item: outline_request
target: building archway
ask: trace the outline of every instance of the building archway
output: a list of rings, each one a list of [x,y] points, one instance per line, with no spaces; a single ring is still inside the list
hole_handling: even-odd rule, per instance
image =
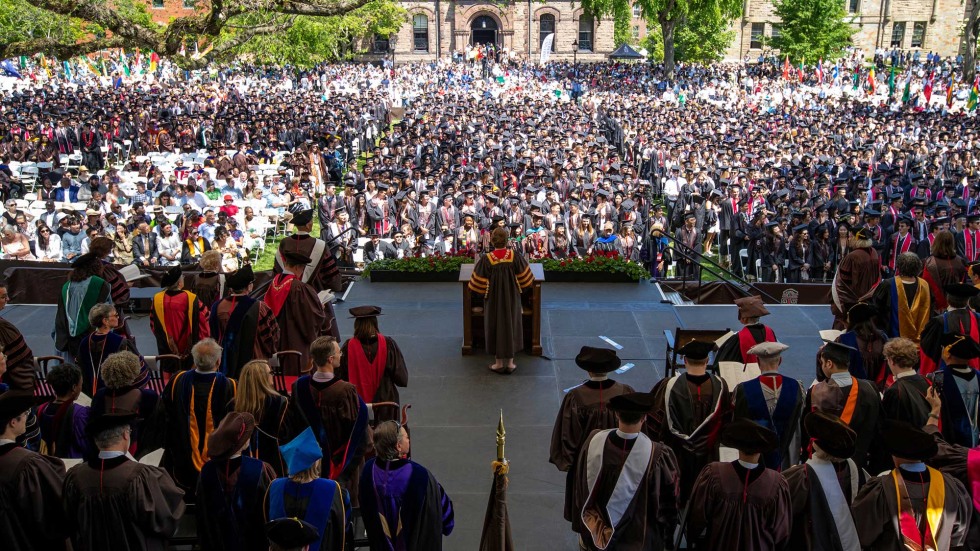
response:
[[[498,45],[498,35],[500,30],[497,21],[492,17],[488,15],[481,15],[473,19],[471,26],[471,41],[473,45],[489,44]]]

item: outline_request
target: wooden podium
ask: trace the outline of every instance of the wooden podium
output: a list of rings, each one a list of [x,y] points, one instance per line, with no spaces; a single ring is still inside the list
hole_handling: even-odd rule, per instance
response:
[[[474,294],[468,287],[474,268],[474,264],[463,264],[460,269],[459,280],[462,286],[463,300],[463,326],[464,334],[461,355],[472,355],[475,349],[485,349],[484,310],[483,298]],[[542,355],[541,338],[541,283],[545,280],[543,268],[539,262],[529,264],[534,280],[532,286],[522,292],[522,321],[523,339],[526,353],[537,356]]]

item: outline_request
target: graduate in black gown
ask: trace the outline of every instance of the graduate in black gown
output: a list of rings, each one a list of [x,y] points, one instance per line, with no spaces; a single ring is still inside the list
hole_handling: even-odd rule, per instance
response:
[[[843,551],[859,551],[860,545],[849,506],[869,476],[851,460],[856,444],[856,433],[835,415],[817,411],[807,416],[806,428],[811,440],[813,455],[805,464],[793,466],[783,473],[789,487],[792,498],[793,524],[792,533],[787,549],[813,551],[836,549]]]
[[[931,384],[925,377],[916,372],[919,348],[912,340],[897,337],[886,343],[884,347],[885,358],[895,382],[884,391],[882,399],[882,413],[886,419],[903,421],[915,426],[922,426],[926,423],[930,409],[926,396]]]
[[[215,551],[266,551],[269,546],[263,527],[264,523],[263,499],[270,484],[276,477],[272,467],[263,461],[242,455],[249,446],[252,434],[256,428],[253,416],[245,411],[228,413],[208,439],[208,448],[210,459],[203,467],[197,488],[197,518],[198,536],[204,549]]]
[[[718,460],[719,439],[722,427],[731,417],[731,397],[726,381],[717,375],[707,372],[708,356],[715,347],[714,343],[693,340],[677,351],[685,357],[685,373],[680,373],[671,378],[665,378],[655,385],[651,392],[654,396],[654,406],[644,430],[654,441],[663,442],[671,447],[676,455],[681,474],[680,503],[685,504],[698,473],[706,464]]]
[[[775,342],[777,338],[772,328],[758,321],[770,313],[759,296],[750,296],[735,300],[735,304],[738,308],[739,322],[743,325],[742,329],[722,343],[716,357],[716,362],[729,361],[727,362],[753,363],[757,361],[754,355],[747,353],[750,348],[762,342]]]

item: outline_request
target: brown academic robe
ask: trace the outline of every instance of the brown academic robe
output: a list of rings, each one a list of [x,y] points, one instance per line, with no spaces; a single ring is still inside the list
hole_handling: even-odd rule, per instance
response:
[[[307,234],[294,234],[283,239],[280,243],[277,253],[277,258],[273,268],[275,274],[282,273],[283,269],[281,262],[282,255],[284,251],[296,252],[311,258],[314,266],[311,276],[306,282],[314,288],[317,292],[328,289],[336,293],[343,289],[342,280],[336,260],[328,246],[324,246],[322,255],[318,258],[313,258],[312,255],[317,239]]]
[[[280,356],[280,365],[283,373],[287,376],[297,376],[309,370],[309,349],[312,342],[320,336],[329,334],[339,341],[339,330],[333,315],[332,307],[328,305],[329,311],[322,305],[316,292],[312,286],[301,281],[297,278],[293,278],[286,297],[276,317],[280,330],[277,345],[277,351],[295,350],[301,353],[300,358],[290,355]],[[272,282],[273,288],[280,283],[278,275]],[[266,298],[268,304],[269,294]]]
[[[604,381],[588,381],[570,391],[565,395],[558,413],[551,438],[550,461],[561,471],[566,472],[565,519],[571,522],[575,514],[572,500],[572,493],[574,481],[574,462],[586,439],[593,431],[618,427],[617,415],[606,406],[610,398],[623,394],[635,392],[633,387],[608,379]]]
[[[225,275],[212,272],[203,272],[196,274],[190,274],[185,276],[185,289],[189,290],[195,294],[205,307],[210,308],[218,300],[223,297],[227,289],[225,283]]]
[[[33,392],[35,385],[35,375],[33,361],[33,353],[18,328],[4,318],[0,318],[0,348],[7,357],[7,372],[3,375],[2,382],[8,384],[11,390],[21,390]]]
[[[787,482],[792,501],[792,533],[786,549],[812,551],[820,551],[837,548],[841,545],[837,527],[819,478],[806,464],[793,466],[782,473]],[[849,460],[834,463],[837,479],[845,500],[850,504],[869,476]]]
[[[251,354],[239,352],[236,365],[229,365],[229,376],[236,378],[245,364],[254,359],[269,359],[276,353],[279,340],[280,328],[270,308],[261,300],[251,307],[257,309],[254,331],[255,338],[251,348]],[[212,325],[211,337],[217,340],[222,345],[221,337],[226,329],[232,312],[234,308],[235,296],[231,296],[216,302],[215,308],[219,330],[216,335]],[[248,343],[240,342],[236,345],[248,347]],[[251,323],[248,318],[242,324]],[[238,329],[240,335],[242,330]]]
[[[866,468],[872,472],[881,472],[875,469],[883,465],[884,460],[880,453],[872,453],[872,446],[878,438],[883,417],[881,410],[880,396],[875,386],[869,381],[852,377],[852,382],[859,384],[857,402],[849,427],[857,433],[857,444],[852,458],[859,467]],[[803,414],[800,421],[802,433],[803,457],[808,457],[807,448],[810,438],[805,426],[805,419],[811,411],[817,410],[839,416],[844,412],[851,386],[840,387],[833,379],[816,383],[808,391]]]
[[[62,505],[62,481],[65,475],[65,467],[60,459],[38,454],[15,444],[0,445],[0,520],[0,530],[3,540],[2,548],[11,551],[48,551],[65,549],[65,540],[69,535],[65,526],[65,514]]]
[[[834,329],[845,329],[846,314],[852,306],[858,303],[881,279],[881,263],[877,252],[871,248],[854,249],[844,258],[839,267],[833,282],[831,311],[835,316]]]
[[[904,548],[899,527],[896,489],[892,471],[870,479],[861,489],[852,504],[851,509],[862,547],[869,551],[891,551]],[[943,476],[945,491],[943,513],[938,533],[934,535],[939,550],[954,549],[965,544],[971,515],[972,504],[968,493],[960,481],[952,476]],[[928,492],[928,485],[934,482],[931,477],[927,485],[906,481],[906,486],[916,522],[922,527],[925,522],[925,499]]]
[[[765,551],[782,549],[790,537],[792,517],[790,492],[785,479],[776,471],[760,466],[749,472],[738,463],[714,462],[705,467],[698,477],[691,496],[691,502],[700,506],[690,508],[686,531],[689,542],[704,542],[694,544],[694,549],[717,550]]]
[[[732,402],[730,392],[725,381],[716,375],[710,375],[710,379],[699,386],[686,378],[687,374],[680,374],[672,378],[661,380],[651,391],[654,395],[654,409],[648,417],[645,431],[656,441],[662,441],[672,448],[681,467],[680,503],[686,503],[697,476],[705,466],[718,459],[721,428],[732,417]]]
[[[392,402],[399,403],[399,393],[396,387],[407,387],[408,373],[404,358],[396,342],[391,338],[384,335],[386,346],[386,361],[381,380],[372,400],[364,400],[369,403],[386,402]],[[350,380],[348,369],[348,339],[342,346],[342,355],[340,365],[335,372],[337,377],[346,381]],[[398,412],[395,408],[380,409],[374,413],[374,418],[379,422],[389,420],[400,420]],[[377,339],[373,338],[365,341],[361,341],[365,356],[369,362],[373,360],[377,351]]]
[[[76,551],[100,550],[153,551],[166,549],[166,542],[174,533],[185,509],[182,498],[184,494],[162,468],[142,464],[122,456],[105,460],[97,459],[77,465],[68,472],[64,485],[64,505],[69,514],[68,525],[72,534],[72,544]]]
[[[484,322],[485,344],[487,353],[501,359],[514,357],[516,353],[524,348],[522,314],[523,309],[521,291],[531,286],[534,280],[527,262],[522,255],[512,249],[501,253],[494,251],[482,254],[476,261],[471,279],[468,285],[470,290],[484,297]]]
[[[645,469],[635,488],[627,488],[619,495],[624,501],[621,519],[617,522],[610,518],[609,503],[617,496],[614,492],[630,453],[640,439],[650,440],[641,433],[637,439],[624,439],[618,436],[615,428],[602,431],[593,431],[583,444],[575,464],[574,484],[571,489],[573,509],[577,513],[572,520],[573,527],[589,551],[600,549],[623,551],[641,551],[662,549],[666,540],[672,533],[678,517],[678,462],[671,449],[660,442],[653,442],[649,458],[638,458]],[[598,468],[594,484],[590,484],[588,469],[591,442],[605,433],[609,434],[593,461]]]

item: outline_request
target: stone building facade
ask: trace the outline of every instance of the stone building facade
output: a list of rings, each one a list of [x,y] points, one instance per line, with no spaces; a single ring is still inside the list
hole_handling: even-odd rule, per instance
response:
[[[848,13],[848,20],[857,31],[852,38],[854,45],[864,50],[869,57],[876,48],[910,50],[922,50],[923,54],[931,51],[944,56],[954,56],[960,53],[964,23],[974,1],[980,0],[844,0]],[[772,37],[779,35],[779,20],[775,13],[773,0],[744,0],[743,17],[733,23],[732,28],[737,35],[726,53],[726,59],[737,60],[748,56],[753,59],[765,50],[771,48]]]
[[[393,42],[395,63],[436,59],[464,51],[467,44],[490,42],[534,61],[539,59],[543,38],[552,31],[555,35],[552,59],[577,59],[581,61],[602,61],[614,48],[612,18],[599,20],[584,12],[580,3],[572,0],[519,0],[492,2],[472,0],[412,0],[401,2],[410,15]],[[876,48],[931,51],[946,56],[954,56],[960,52],[965,20],[975,0],[843,0],[846,4],[849,22],[858,30],[853,37],[854,44],[870,55]],[[743,0],[743,16],[731,25],[736,35],[725,56],[726,60],[755,59],[766,50],[772,50],[772,39],[779,34],[779,21],[775,14],[774,0]],[[146,0],[154,20],[161,22],[192,14],[199,0]],[[392,41],[374,40],[364,44],[365,59],[378,60],[392,57]],[[647,34],[647,25],[635,7],[631,26],[633,46],[638,46]]]
[[[398,31],[394,49],[396,63],[434,59],[451,56],[453,52],[463,52],[468,44],[491,43],[532,60],[539,59],[542,44],[547,34],[554,33],[552,59],[577,59],[581,61],[601,61],[614,50],[612,19],[600,20],[585,13],[580,4],[572,1],[546,1],[532,0],[504,2],[493,2],[466,0],[428,0],[424,1],[407,1],[400,3],[409,12],[409,21]],[[377,50],[391,45],[381,42]]]

